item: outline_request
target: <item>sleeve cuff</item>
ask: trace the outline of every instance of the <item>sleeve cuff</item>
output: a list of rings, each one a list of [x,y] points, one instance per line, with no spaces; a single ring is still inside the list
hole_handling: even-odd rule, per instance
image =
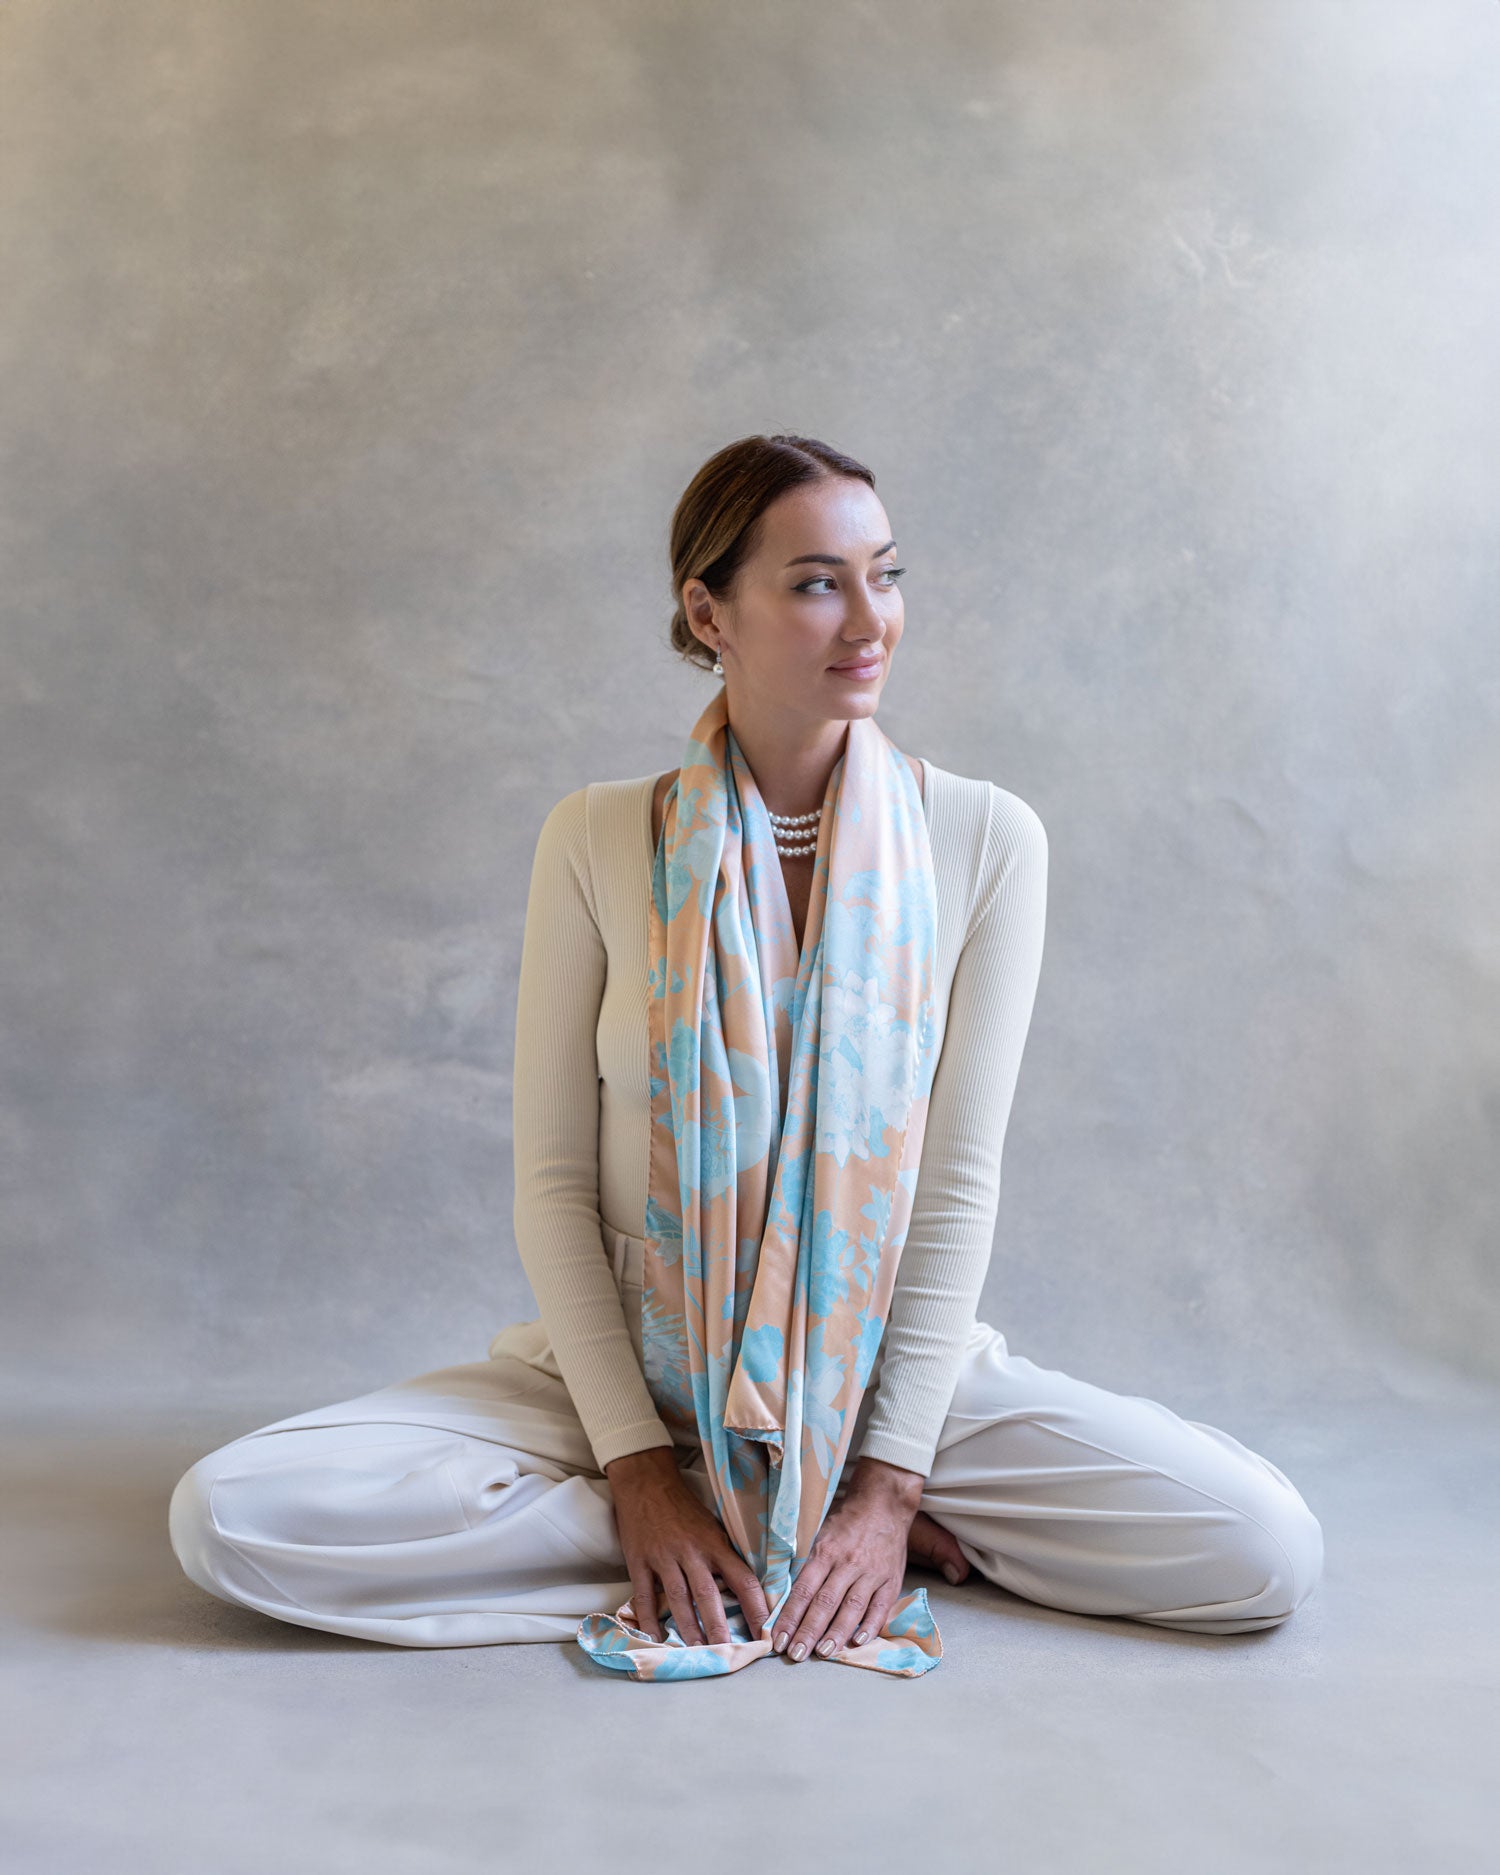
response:
[[[613,1460],[641,1450],[674,1445],[673,1437],[658,1416],[611,1430],[590,1440],[600,1472]]]
[[[869,1457],[917,1472],[925,1478],[930,1474],[935,1456],[935,1442],[920,1442],[892,1433],[867,1428],[859,1450],[854,1459]]]

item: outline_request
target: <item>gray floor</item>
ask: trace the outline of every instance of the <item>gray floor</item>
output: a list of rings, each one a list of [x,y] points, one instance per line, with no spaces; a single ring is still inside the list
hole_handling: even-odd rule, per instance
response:
[[[1424,1409],[1388,1402],[1243,1425],[1299,1481],[1328,1533],[1328,1572],[1316,1597],[1283,1630],[1225,1639],[1172,1634],[1040,1609],[984,1584],[957,1589],[924,1574],[945,1642],[943,1664],[919,1682],[768,1660],[727,1680],[648,1687],[603,1672],[566,1644],[412,1652],[290,1628],[208,1598],[181,1576],[165,1539],[165,1501],[179,1472],[200,1452],[286,1408],[197,1423],[11,1427],[3,1472],[7,1708],[3,1823],[14,1869],[55,1875],[317,1870],[322,1875],[442,1875],[442,1871],[543,1867],[668,1871],[1026,1868],[1033,1871],[1421,1871],[1495,1868],[1500,1815],[1480,1780],[1496,1759],[1500,1649],[1494,1612],[1500,1424],[1493,1410]]]

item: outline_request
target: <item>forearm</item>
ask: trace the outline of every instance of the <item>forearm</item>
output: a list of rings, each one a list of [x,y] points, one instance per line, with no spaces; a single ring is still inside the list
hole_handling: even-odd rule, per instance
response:
[[[671,1434],[660,1418],[646,1384],[605,1250],[597,1211],[577,1200],[535,1198],[529,1193],[518,1192],[515,1236],[555,1359],[600,1469],[623,1454],[671,1446]]]
[[[606,1250],[598,1203],[598,1073],[596,1030],[608,960],[590,897],[586,795],[580,789],[555,806],[542,827],[534,860],[519,976],[514,1079],[515,1240],[557,1363],[600,1467],[623,1453],[672,1443],[645,1383]]]
[[[995,1216],[981,1207],[979,1213],[951,1211],[944,1232],[924,1231],[919,1242],[905,1247],[882,1341],[875,1395],[858,1455],[926,1475],[931,1469],[992,1253]]]
[[[847,1496],[854,1499],[867,1498],[881,1499],[915,1516],[925,1481],[923,1473],[890,1463],[869,1455],[862,1455],[853,1462]]]

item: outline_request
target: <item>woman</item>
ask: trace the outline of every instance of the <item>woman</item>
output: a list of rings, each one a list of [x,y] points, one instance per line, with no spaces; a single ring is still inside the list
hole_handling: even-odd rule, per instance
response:
[[[974,1315],[992,1247],[1004,1136],[1042,960],[1047,858],[1042,822],[1013,792],[898,753],[873,721],[905,628],[892,530],[867,468],[814,438],[748,436],[709,458],[673,517],[674,648],[724,681],[694,727],[680,770],[575,789],[548,813],[535,852],[520,973],[514,1093],[516,1239],[541,1315],[499,1332],[486,1360],[438,1370],[247,1434],[192,1466],[171,1500],[171,1541],[188,1575],[212,1593],[297,1624],[417,1647],[578,1638],[600,1662],[646,1678],[730,1670],[767,1651],[920,1672],[940,1655],[923,1590],[902,1596],[908,1562],[986,1580],[1055,1608],[1222,1635],[1279,1624],[1310,1594],[1323,1562],[1320,1526],[1285,1475],[1224,1432],[1030,1363]],[[859,1117],[840,1140],[827,1129],[837,1102]]]

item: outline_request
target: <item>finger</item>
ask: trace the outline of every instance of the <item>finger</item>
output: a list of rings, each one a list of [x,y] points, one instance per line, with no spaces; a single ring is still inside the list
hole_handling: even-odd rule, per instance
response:
[[[692,1558],[683,1566],[696,1603],[697,1612],[707,1640],[711,1643],[723,1643],[729,1640],[728,1622],[716,1582],[706,1562],[698,1558]]]
[[[768,1608],[762,1584],[736,1548],[725,1539],[711,1557],[711,1567],[716,1582],[734,1597],[753,1635],[758,1636],[767,1618]]]
[[[675,1564],[667,1564],[661,1570],[663,1585],[680,1634],[687,1645],[702,1645],[703,1637],[697,1619],[690,1590],[680,1567]]]
[[[640,1564],[631,1570],[631,1604],[635,1614],[634,1626],[658,1642],[664,1638],[656,1614],[657,1599],[655,1575],[648,1565]]]
[[[910,1561],[943,1573],[950,1582],[962,1581],[970,1571],[970,1564],[954,1534],[924,1512],[920,1512],[912,1525],[908,1540],[908,1556]]]
[[[956,1536],[944,1529],[934,1552],[938,1566],[951,1583],[962,1582],[970,1572],[971,1566],[968,1558],[964,1553]]]
[[[875,1580],[867,1573],[859,1576],[848,1588],[839,1606],[830,1620],[824,1635],[815,1645],[813,1651],[828,1659],[834,1656],[859,1626],[875,1587]]]
[[[786,1651],[788,1657],[797,1660],[805,1658],[826,1632],[829,1623],[843,1600],[850,1582],[857,1572],[846,1568],[836,1574],[830,1570],[814,1590]]]
[[[855,1645],[863,1645],[874,1639],[884,1628],[886,1620],[899,1595],[902,1584],[898,1582],[893,1584],[887,1583],[873,1593],[863,1616],[851,1633],[851,1639]]]
[[[721,1565],[724,1574],[739,1603],[743,1615],[754,1638],[761,1638],[770,1612],[762,1583],[751,1569],[737,1557]]]
[[[799,1624],[816,1588],[826,1574],[829,1567],[810,1556],[798,1575],[791,1591],[776,1618],[773,1645],[774,1651],[789,1653]]]

